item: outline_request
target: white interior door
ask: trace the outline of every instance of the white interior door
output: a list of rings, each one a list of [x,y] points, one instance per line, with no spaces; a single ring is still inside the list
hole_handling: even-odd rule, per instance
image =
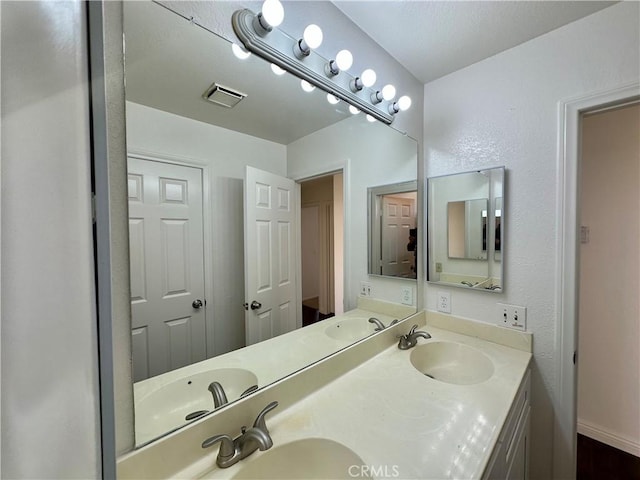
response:
[[[296,297],[296,213],[297,197],[294,181],[271,173],[248,167],[246,171],[245,206],[245,261],[246,303],[245,328],[248,345],[291,331],[297,327],[297,311],[301,303]]]
[[[203,241],[202,169],[135,158],[128,158],[128,178],[132,323],[132,341],[134,381],[157,375],[205,359],[206,353]]]
[[[412,275],[413,253],[407,249],[409,238],[410,229],[415,228],[416,223],[415,216],[415,199],[406,197],[383,195],[382,233],[382,275],[405,276]]]

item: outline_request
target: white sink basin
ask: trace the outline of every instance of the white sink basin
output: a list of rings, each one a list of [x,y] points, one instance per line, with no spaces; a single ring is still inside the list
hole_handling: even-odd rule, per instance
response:
[[[416,369],[430,378],[447,383],[465,385],[480,383],[489,379],[494,374],[494,364],[485,354],[474,348],[461,344],[450,342],[430,342],[414,348],[410,356],[410,361]]]
[[[188,422],[185,417],[191,413],[202,410],[214,410],[214,404],[212,395],[208,388],[211,382],[217,381],[221,384],[229,401],[237,399],[248,388],[257,384],[257,378],[251,371],[235,368],[222,368],[183,377],[163,385],[147,394],[135,402],[136,443],[140,444],[174,429]]]
[[[307,479],[335,479],[372,478],[364,475],[361,466],[366,465],[358,455],[346,446],[331,440],[319,438],[309,438],[274,447],[264,452],[257,452],[252,455],[256,457],[243,460],[247,464],[232,478],[237,480],[260,479],[296,480]],[[368,473],[365,469],[364,473]]]
[[[346,341],[355,341],[370,335],[375,332],[376,325],[368,322],[368,317],[349,317],[330,326],[325,329],[325,334],[334,339]]]

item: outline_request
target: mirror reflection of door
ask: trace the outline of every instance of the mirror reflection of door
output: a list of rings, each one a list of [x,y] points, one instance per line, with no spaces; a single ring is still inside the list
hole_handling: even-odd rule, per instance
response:
[[[416,228],[416,200],[417,194],[413,192],[382,195],[382,219],[381,240],[382,248],[381,275],[409,278],[415,278],[416,273],[415,254],[415,248],[411,249],[412,230]]]
[[[247,166],[245,187],[245,245],[246,313],[245,318],[246,344],[250,345],[296,329],[299,325],[297,320],[298,304],[296,300],[296,251],[295,244],[297,223],[296,218],[297,195],[294,181],[278,175]]]
[[[135,381],[161,374],[206,358],[206,336],[204,294],[202,171],[196,168],[136,158],[128,158],[128,181],[132,326],[133,372]]]
[[[343,227],[342,222],[343,212],[343,179],[342,172],[300,182],[301,200],[301,278],[303,326],[305,326],[333,316],[342,313],[342,247]]]

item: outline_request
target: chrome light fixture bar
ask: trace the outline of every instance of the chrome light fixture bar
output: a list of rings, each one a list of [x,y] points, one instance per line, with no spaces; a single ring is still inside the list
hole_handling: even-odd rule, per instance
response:
[[[301,59],[297,58],[294,53],[295,45],[298,41],[275,27],[268,30],[256,24],[259,16],[247,9],[235,11],[232,17],[232,25],[235,32],[247,50],[284,69],[300,78],[355,107],[361,111],[388,125],[393,122],[394,116],[391,112],[396,113],[392,102],[382,101],[375,104],[371,101],[372,95],[376,95],[376,90],[368,87],[364,87],[354,92],[350,86],[357,78],[343,71],[329,77],[326,72],[326,65],[331,62],[312,50]]]

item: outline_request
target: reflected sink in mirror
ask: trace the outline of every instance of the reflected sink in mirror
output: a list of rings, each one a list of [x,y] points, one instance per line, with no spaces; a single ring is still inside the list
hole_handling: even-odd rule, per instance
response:
[[[463,385],[469,385],[483,382],[491,378],[494,372],[493,362],[483,353],[476,349],[465,345],[451,342],[430,342],[414,348],[410,356],[410,361],[417,370],[432,379],[447,383]]]
[[[376,325],[368,322],[368,318],[364,317],[349,317],[346,319],[338,322],[330,326],[325,329],[325,334],[333,339],[345,341],[355,341],[375,333]]]
[[[199,412],[204,414],[215,409],[212,393],[207,389],[212,382],[218,382],[222,387],[227,398],[230,402],[237,399],[249,388],[259,383],[255,374],[245,369],[233,368],[222,368],[199,373],[179,378],[154,388],[152,379],[148,380],[149,385],[135,402],[136,410],[136,439],[140,444],[183,425],[187,422],[201,416],[194,413]]]
[[[347,447],[333,440],[318,438],[310,438],[296,441],[275,447],[246,462],[245,466],[232,478],[237,480],[248,479],[277,479],[281,480],[294,479],[351,479],[356,472],[358,478],[372,478],[367,475],[363,475],[360,466],[367,465],[357,454]]]

